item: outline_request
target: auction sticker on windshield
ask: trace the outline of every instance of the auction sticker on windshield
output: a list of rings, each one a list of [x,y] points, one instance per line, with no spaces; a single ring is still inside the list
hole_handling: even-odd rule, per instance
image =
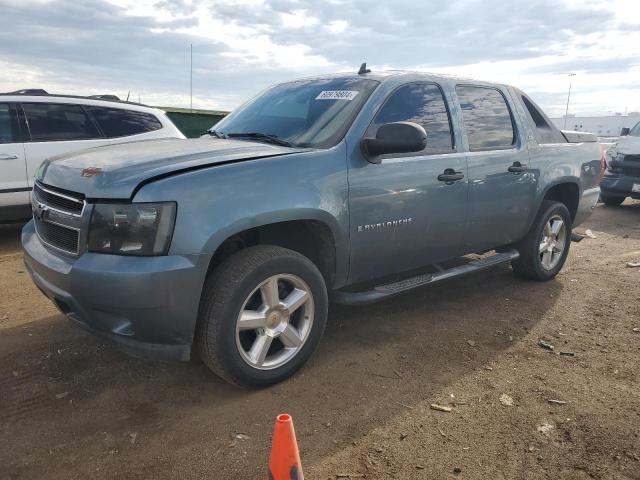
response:
[[[359,92],[357,91],[340,90],[338,91],[321,91],[315,99],[318,100],[352,100],[356,97]]]

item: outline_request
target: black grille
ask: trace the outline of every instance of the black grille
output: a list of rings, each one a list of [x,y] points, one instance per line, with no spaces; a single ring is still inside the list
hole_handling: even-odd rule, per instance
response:
[[[33,190],[35,197],[38,201],[51,207],[75,214],[81,214],[83,207],[83,200],[79,198],[75,198],[70,195],[64,194],[59,194],[51,190],[47,189],[36,183]]]
[[[76,230],[52,223],[40,220],[36,218],[35,221],[37,233],[43,241],[52,246],[70,253],[76,254],[78,252],[79,236],[79,232]]]
[[[629,161],[625,161],[622,166],[621,168],[621,172],[623,175],[635,177],[640,177],[640,161],[637,166],[633,165]]]

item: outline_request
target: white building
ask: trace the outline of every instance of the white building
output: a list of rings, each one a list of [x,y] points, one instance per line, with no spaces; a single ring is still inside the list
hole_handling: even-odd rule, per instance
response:
[[[593,133],[600,137],[618,137],[623,126],[630,128],[640,121],[640,112],[633,112],[626,115],[615,115],[607,116],[581,117],[569,115],[566,119],[566,128],[565,126],[565,117],[551,119],[558,128],[566,130],[582,131]]]

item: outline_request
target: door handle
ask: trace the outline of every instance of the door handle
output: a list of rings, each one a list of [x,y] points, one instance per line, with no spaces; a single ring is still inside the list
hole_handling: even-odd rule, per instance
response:
[[[523,172],[527,170],[527,167],[522,165],[519,161],[515,161],[512,165],[508,167],[508,171],[512,173],[518,173]]]
[[[442,174],[438,175],[437,179],[440,181],[449,182],[460,180],[464,178],[464,174],[462,172],[458,172],[453,169],[449,168],[446,168]]]
[[[18,159],[18,156],[14,155],[4,154],[0,154],[0,160],[14,160]]]

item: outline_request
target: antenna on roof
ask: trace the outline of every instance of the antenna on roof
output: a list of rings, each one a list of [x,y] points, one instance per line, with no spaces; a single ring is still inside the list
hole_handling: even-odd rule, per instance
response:
[[[362,63],[358,72],[358,75],[361,75],[366,74],[371,72],[371,70],[367,68],[366,62]]]

